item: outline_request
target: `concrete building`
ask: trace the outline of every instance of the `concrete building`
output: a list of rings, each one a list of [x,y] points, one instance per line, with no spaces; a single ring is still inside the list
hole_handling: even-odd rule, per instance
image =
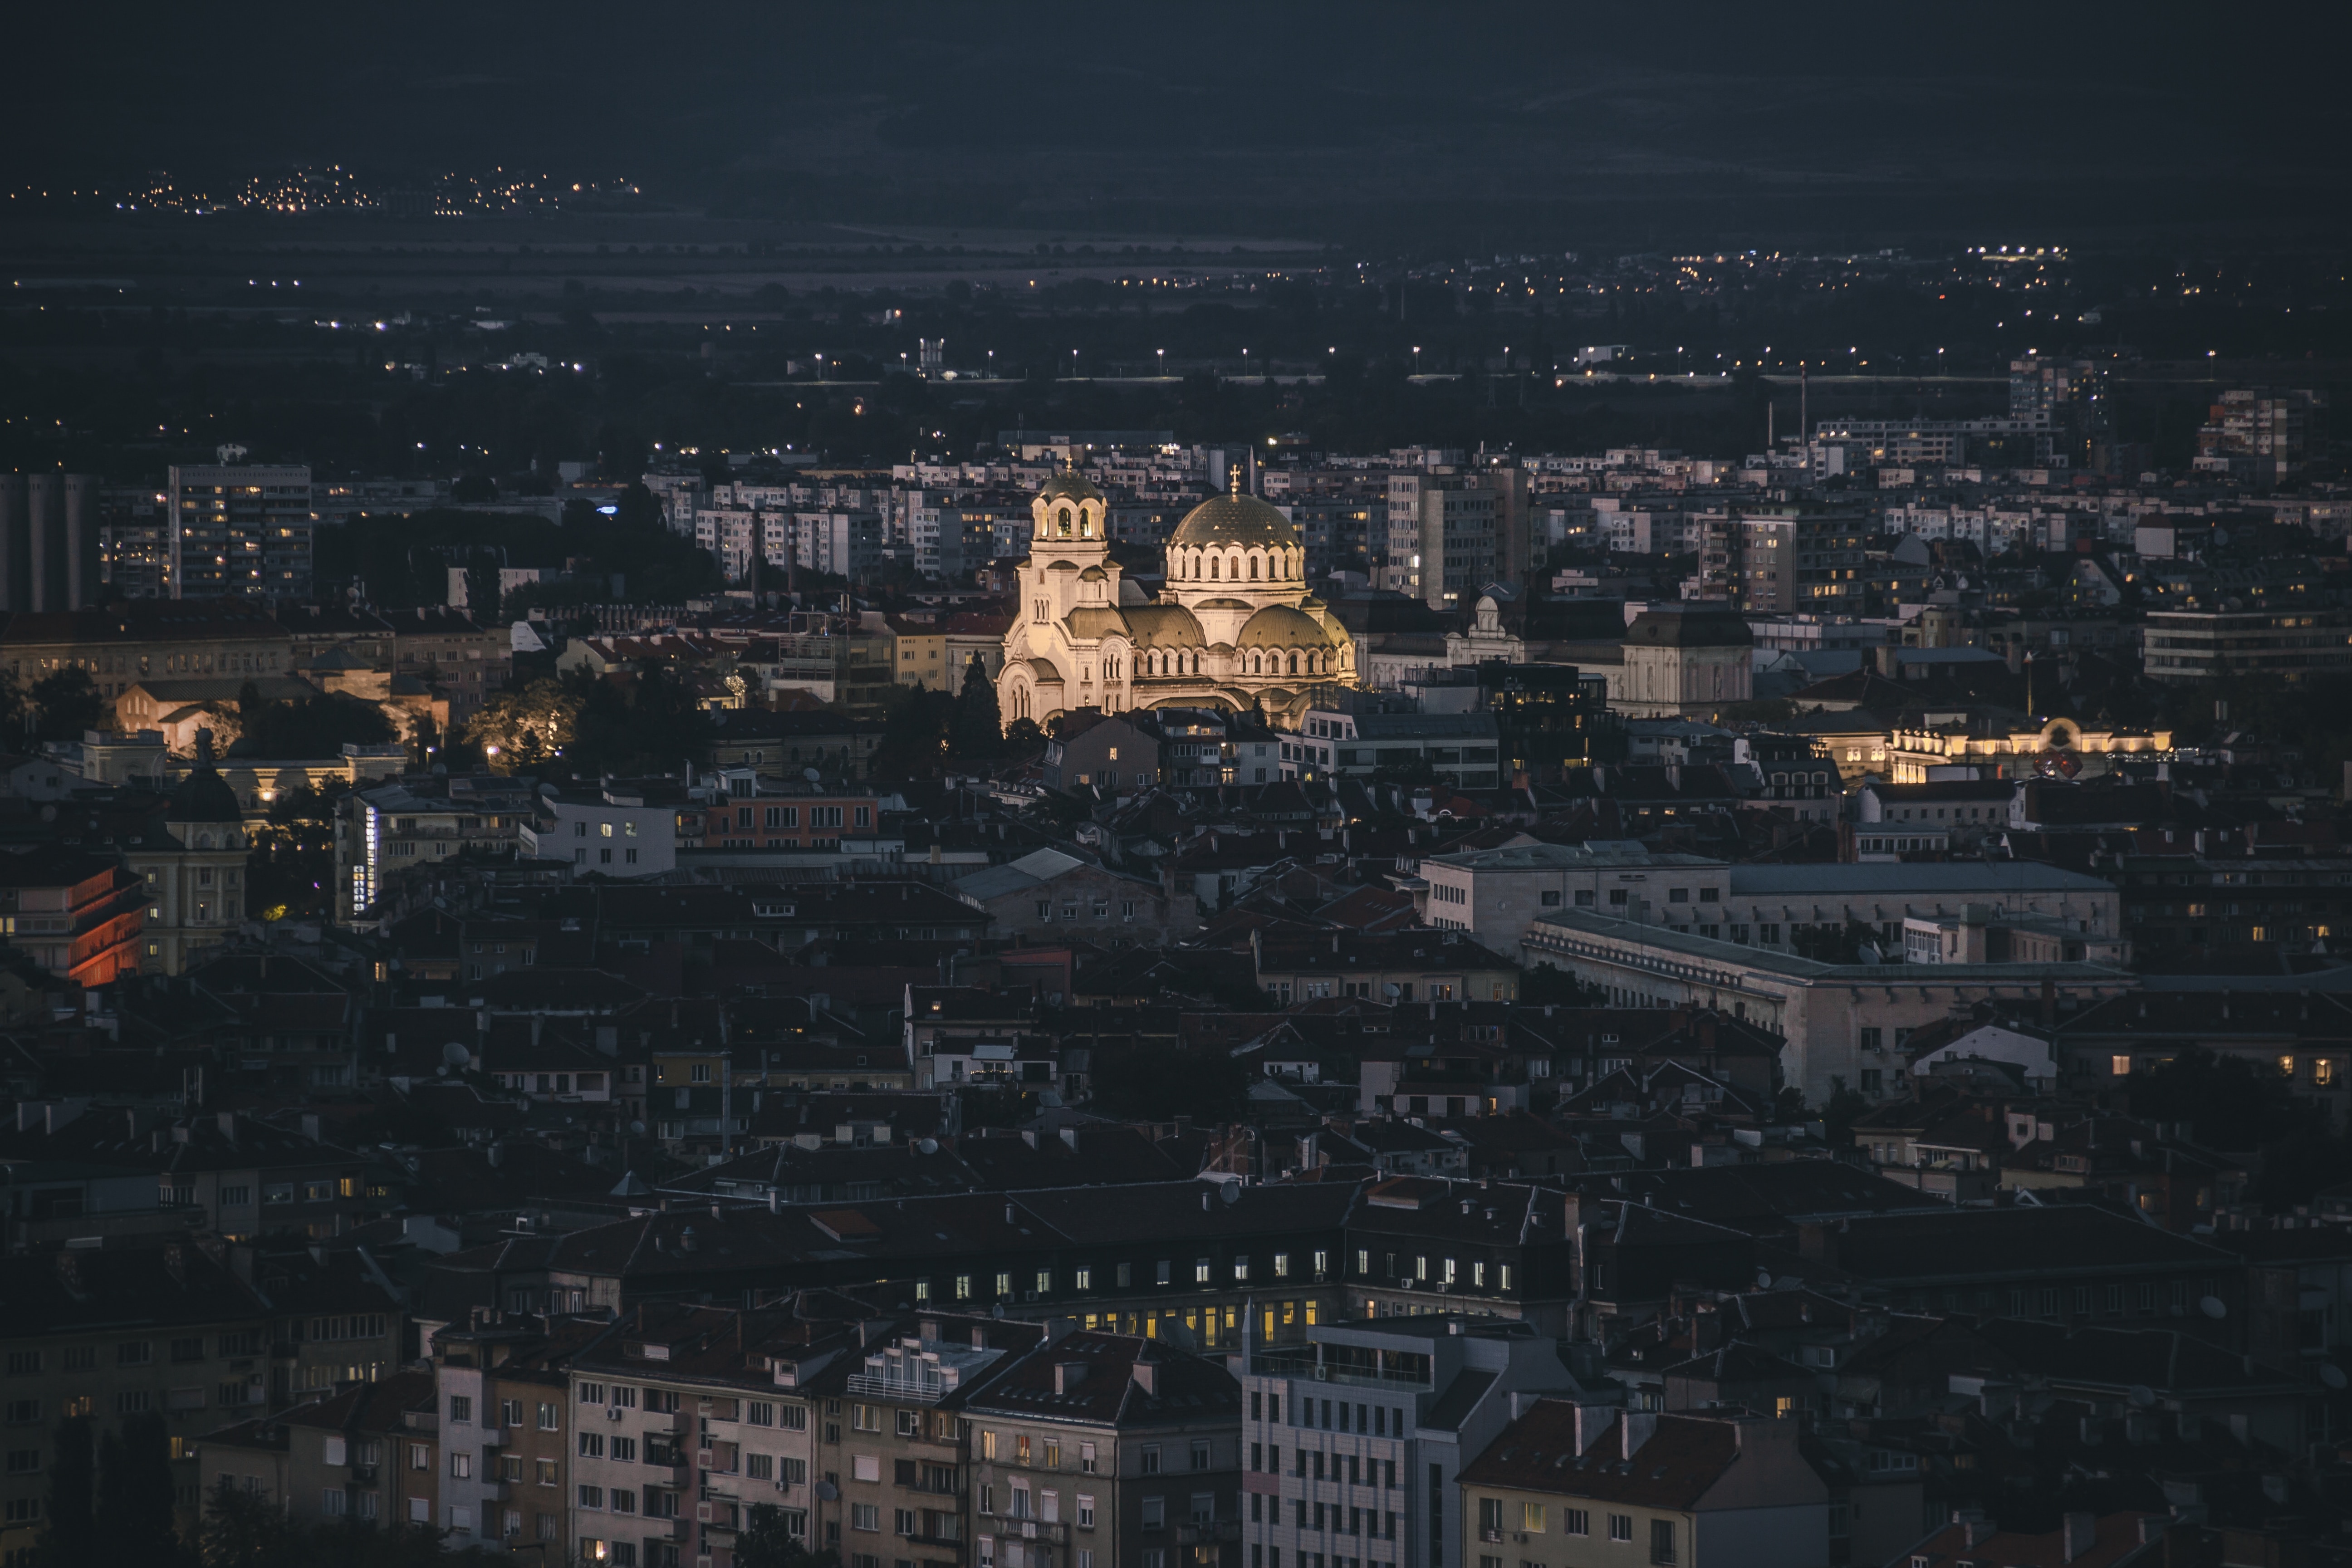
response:
[[[1053,1563],[1112,1565],[1177,1562],[1201,1568],[1241,1568],[1243,1454],[1241,1386],[1224,1365],[1150,1338],[1083,1330],[1056,1336],[995,1370],[959,1401],[971,1442],[972,1563],[986,1568],[1014,1568]],[[914,1360],[929,1348],[918,1343],[898,1352],[898,1360]]]
[[[1640,922],[1681,923],[1721,916],[1730,868],[1719,860],[1669,851],[1654,851],[1634,841],[1591,840],[1580,845],[1555,845],[1531,840],[1498,848],[1425,857],[1419,862],[1419,888],[1409,885],[1424,924],[1475,933],[1480,942],[1505,952],[1516,952],[1530,923],[1555,910],[1585,910]]]
[[[1659,1415],[1543,1399],[1534,1402],[1462,1472],[1462,1562],[1499,1568],[1507,1557],[1580,1568],[1615,1568],[1628,1562],[1687,1568],[1807,1568],[1832,1561],[1830,1488],[1803,1453],[1802,1423],[1739,1412]]]
[[[194,598],[225,595],[269,598],[302,598],[311,593],[313,531],[310,471],[307,466],[249,466],[225,462],[221,465],[170,466],[167,477],[170,542],[170,597]]]
[[[1354,1560],[1402,1568],[1461,1568],[1465,1562],[1454,1489],[1465,1464],[1488,1447],[1528,1396],[1580,1392],[1552,1342],[1528,1323],[1446,1312],[1313,1326],[1302,1343],[1252,1345],[1244,1375],[1247,1520],[1243,1529],[1253,1563]]]
[[[959,899],[987,914],[989,937],[1055,942],[1082,938],[1117,949],[1131,945],[1163,946],[1188,939],[1200,926],[1198,904],[1190,889],[1176,896],[1160,878],[1124,869],[1050,846],[1007,863],[975,871],[956,880],[950,889]]]
[[[105,985],[141,970],[143,915],[147,905],[143,879],[124,868],[112,856],[92,854],[54,844],[0,860],[0,935],[47,972],[86,988]]]
[[[352,791],[338,803],[335,842],[337,923],[352,924],[371,910],[403,873],[467,853],[510,852],[535,806],[527,781],[484,778],[447,780],[445,788],[430,791],[421,783],[390,783]]]
[[[2352,669],[2352,612],[2313,605],[2278,611],[2150,611],[2145,631],[2145,672],[2152,679],[2181,682],[2229,679],[2295,681],[2315,675],[2340,674]]]
[[[1671,928],[1565,911],[1544,916],[1529,928],[1521,947],[1528,964],[1551,964],[1578,981],[1604,988],[1612,1005],[1719,1007],[1787,1039],[1786,1079],[1812,1104],[1822,1104],[1840,1084],[1874,1099],[1908,1092],[1900,1047],[1912,1031],[1980,1003],[2041,1000],[2054,1013],[2071,1013],[2133,990],[2139,981],[2128,971],[2084,962],[1985,963],[1831,963]]]
[[[571,862],[576,875],[591,873],[623,879],[648,876],[675,869],[679,813],[689,805],[682,787],[668,781],[605,780],[593,790],[541,784],[531,816],[519,825],[516,837],[526,858]],[[822,838],[812,838],[811,844],[823,847]]]

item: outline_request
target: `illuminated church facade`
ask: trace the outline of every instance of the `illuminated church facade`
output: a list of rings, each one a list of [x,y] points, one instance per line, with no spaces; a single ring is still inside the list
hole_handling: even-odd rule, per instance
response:
[[[1305,584],[1305,549],[1295,526],[1271,505],[1238,491],[1204,501],[1181,521],[1167,542],[1165,586],[1156,598],[1128,579],[1109,554],[1104,495],[1080,474],[1066,470],[1050,479],[1033,500],[1032,552],[1018,569],[1021,604],[1005,638],[998,689],[1000,714],[1006,724],[1026,718],[1044,727],[1056,715],[1088,707],[1108,712],[1168,706],[1248,710],[1259,704],[1276,721],[1303,713],[1316,687],[1357,684],[1353,639]]]

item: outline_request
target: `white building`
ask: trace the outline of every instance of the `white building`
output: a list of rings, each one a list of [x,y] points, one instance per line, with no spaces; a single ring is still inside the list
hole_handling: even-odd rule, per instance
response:
[[[687,805],[681,790],[674,783],[607,780],[595,790],[564,790],[553,784],[541,784],[534,815],[519,830],[523,855],[531,858],[571,862],[577,875],[592,872],[620,879],[642,877],[676,869],[677,815]]]
[[[1532,921],[1559,910],[1583,910],[1644,923],[1692,923],[1700,918],[1720,921],[1731,869],[1725,862],[1691,855],[1654,851],[1635,841],[1592,840],[1581,845],[1556,845],[1530,839],[1500,847],[1424,858],[1420,863],[1420,886],[1404,884],[1415,893],[1418,913],[1426,925],[1474,932],[1482,943],[1507,953],[1516,950]]]
[[[2120,969],[2087,963],[1935,964],[1827,963],[1662,926],[1563,910],[1530,925],[1521,947],[1528,964],[1550,964],[1582,983],[1604,988],[1612,1006],[1703,1006],[1726,1010],[1786,1039],[1785,1077],[1812,1105],[1822,1105],[1841,1084],[1874,1100],[1907,1095],[1902,1045],[1912,1031],[1986,1002],[2046,1000],[2054,1011],[2070,1012],[2136,989],[2138,977]]]
[[[1494,1440],[1532,1394],[1580,1393],[1553,1342],[1522,1321],[1435,1314],[1308,1327],[1305,1344],[1254,1345],[1244,1381],[1246,1514],[1242,1529],[1251,1562],[1306,1564],[1337,1548],[1357,1562],[1402,1568],[1463,1568],[1461,1521],[1453,1517],[1455,1477]]]

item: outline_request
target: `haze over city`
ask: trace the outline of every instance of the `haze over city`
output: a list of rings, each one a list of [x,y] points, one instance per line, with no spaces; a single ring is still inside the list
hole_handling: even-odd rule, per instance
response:
[[[0,1024],[7,1049],[0,1558],[16,1568],[529,1563],[541,1568],[2145,1568],[2352,1561],[2352,491],[2334,408],[2352,359],[2343,20],[2316,6],[79,6],[15,17],[0,186]]]

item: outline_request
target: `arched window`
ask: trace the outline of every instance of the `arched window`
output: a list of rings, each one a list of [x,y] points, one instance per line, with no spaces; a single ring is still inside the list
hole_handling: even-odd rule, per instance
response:
[[[1219,577],[1219,561],[1213,555],[1209,560],[1209,576],[1213,579]]]
[[[1250,580],[1256,581],[1259,576],[1259,564],[1257,557],[1254,555],[1249,559],[1249,570],[1248,574]]]
[[[1293,675],[1299,673],[1299,656],[1294,651],[1289,657],[1288,667],[1288,672]]]
[[[1058,518],[1058,531],[1060,536],[1066,538],[1070,537],[1072,533],[1070,510],[1066,506],[1059,510]]]
[[[1242,576],[1242,562],[1240,554],[1237,551],[1232,557],[1230,563],[1230,577],[1234,580],[1239,581]]]

